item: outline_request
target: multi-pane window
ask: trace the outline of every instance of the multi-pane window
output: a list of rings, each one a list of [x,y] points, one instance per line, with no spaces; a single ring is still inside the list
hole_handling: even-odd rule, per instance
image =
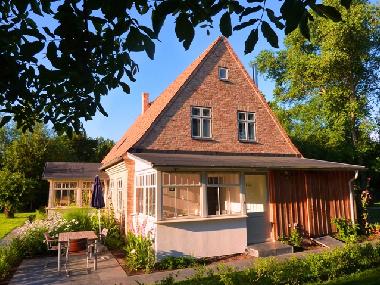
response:
[[[255,117],[255,113],[251,112],[245,112],[239,111],[238,114],[238,138],[240,141],[244,141],[253,142],[256,140],[255,125],[256,122]]]
[[[86,181],[82,183],[82,205],[85,206],[89,206],[91,202],[92,194],[93,182],[89,181]]]
[[[76,198],[77,182],[55,182],[54,184],[55,200],[55,206],[66,206],[75,205],[76,203]]]
[[[123,208],[123,181],[120,177],[117,181],[117,208],[120,212]]]
[[[150,216],[155,216],[155,211],[156,199],[155,195],[156,191],[156,173],[150,173],[148,174],[144,174],[136,176],[136,213],[144,214]]]
[[[163,187],[163,218],[172,218],[183,217],[200,216],[200,189],[201,185],[200,180],[200,175],[197,173],[163,173],[162,181]]]
[[[211,138],[211,108],[201,107],[192,107],[191,110],[191,127],[192,137],[195,138]]]
[[[234,214],[241,213],[240,192],[240,181],[239,174],[235,173],[209,173],[207,180],[207,199],[208,215],[219,215]]]
[[[219,73],[219,79],[222,80],[228,80],[228,69],[224,67],[219,67],[218,71]]]
[[[114,186],[114,180],[112,180],[114,179],[110,180],[109,193],[108,199],[110,200],[111,204],[113,204]]]

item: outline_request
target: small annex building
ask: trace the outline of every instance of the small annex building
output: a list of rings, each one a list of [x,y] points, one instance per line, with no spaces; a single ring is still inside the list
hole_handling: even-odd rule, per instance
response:
[[[49,182],[49,186],[48,211],[53,211],[56,209],[60,209],[72,206],[83,207],[87,207],[90,205],[92,194],[92,189],[95,176],[98,174],[104,186],[106,186],[107,174],[99,170],[102,164],[98,163],[68,162],[46,162],[42,178]],[[107,191],[106,187],[103,188]]]

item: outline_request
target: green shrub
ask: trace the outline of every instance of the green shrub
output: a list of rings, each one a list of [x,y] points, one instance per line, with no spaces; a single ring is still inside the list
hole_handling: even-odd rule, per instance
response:
[[[95,230],[99,227],[96,221],[95,223],[95,218],[90,217],[90,211],[93,209],[81,208],[74,208],[65,212],[63,216],[65,220],[70,221],[71,223],[70,231],[78,231],[91,230]],[[97,217],[96,220],[97,221]]]
[[[359,227],[357,224],[353,224],[350,220],[348,220],[341,218],[337,218],[332,220],[333,224],[335,224],[337,228],[337,238],[347,243],[352,243],[357,242],[358,238],[358,233]]]
[[[9,274],[12,267],[16,266],[21,261],[24,256],[24,245],[23,243],[20,239],[16,238],[12,240],[12,241],[9,245],[0,247],[0,281],[5,279]]]
[[[303,238],[301,233],[299,229],[297,228],[293,228],[295,229],[292,229],[288,240],[289,244],[296,247],[301,247],[302,245]]]
[[[126,255],[125,260],[126,258],[126,264],[130,271],[136,271],[141,269],[147,272],[151,271],[154,267],[155,261],[155,253],[153,248],[151,239],[148,237],[144,237],[141,235],[136,235],[132,232],[128,232],[126,239],[126,244],[124,248]]]
[[[112,212],[110,213],[105,213],[101,216],[101,220],[102,228],[104,228],[108,229],[108,232],[106,237],[105,238],[104,242],[106,246],[110,249],[118,249],[123,247],[125,243],[125,237],[120,233],[120,229],[114,218],[114,216]]]
[[[177,257],[169,256],[164,258],[159,262],[155,264],[155,268],[159,269],[160,270],[169,270],[186,268],[194,266],[202,261],[199,261],[193,257],[191,256],[185,256]]]

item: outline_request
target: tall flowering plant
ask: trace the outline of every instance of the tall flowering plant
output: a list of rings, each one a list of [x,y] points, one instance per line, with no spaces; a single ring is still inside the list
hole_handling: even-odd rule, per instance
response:
[[[367,233],[370,228],[369,222],[368,219],[369,214],[368,213],[368,207],[370,204],[373,198],[369,190],[368,191],[371,178],[369,177],[367,180],[366,187],[361,193],[360,197],[361,201],[362,210],[363,224],[366,231]]]

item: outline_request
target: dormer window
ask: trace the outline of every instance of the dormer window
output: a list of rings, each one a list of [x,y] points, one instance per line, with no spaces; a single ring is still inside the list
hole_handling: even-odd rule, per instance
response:
[[[239,141],[251,142],[255,142],[256,140],[255,123],[256,125],[255,114],[256,113],[250,112],[245,112],[239,111],[238,114],[238,137]]]
[[[191,133],[193,138],[206,139],[210,139],[211,137],[211,108],[203,107],[192,107],[191,110]]]
[[[224,81],[228,80],[228,68],[223,67],[219,67],[219,78],[220,80],[224,80]]]

